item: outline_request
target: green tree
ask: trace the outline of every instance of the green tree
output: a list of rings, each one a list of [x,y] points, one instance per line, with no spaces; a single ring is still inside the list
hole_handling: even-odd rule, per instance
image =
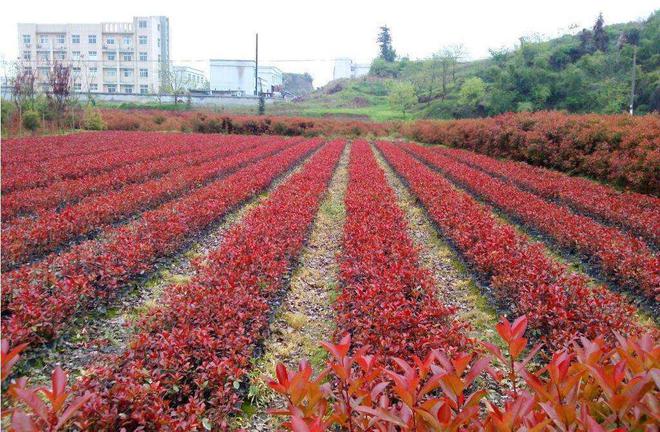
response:
[[[391,107],[395,109],[401,110],[404,115],[413,106],[414,106],[417,100],[415,94],[415,87],[409,82],[401,81],[403,82],[393,82],[388,99]]]
[[[484,81],[478,77],[472,77],[465,80],[459,91],[459,103],[468,106],[475,107],[484,100],[486,93],[486,86]]]
[[[389,26],[381,26],[377,41],[379,45],[380,53],[380,58],[381,58],[388,62],[393,62],[396,58],[396,52],[393,47]]]

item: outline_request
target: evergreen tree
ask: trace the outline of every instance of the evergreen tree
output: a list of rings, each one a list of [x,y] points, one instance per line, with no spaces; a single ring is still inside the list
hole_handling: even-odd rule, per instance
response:
[[[593,42],[595,49],[603,52],[607,52],[609,36],[604,29],[604,21],[602,13],[600,13],[593,28]]]
[[[380,57],[384,60],[388,62],[393,62],[396,58],[396,53],[392,45],[392,40],[389,27],[385,26],[380,27],[380,32],[377,39],[379,45],[380,51]]]

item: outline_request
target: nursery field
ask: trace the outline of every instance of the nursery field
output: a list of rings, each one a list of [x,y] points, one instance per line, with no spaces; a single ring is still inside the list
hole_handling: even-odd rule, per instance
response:
[[[657,167],[627,178],[628,190],[522,162],[515,149],[486,150],[485,126],[473,122],[455,126],[421,125],[403,135],[451,142],[451,147],[384,138],[386,131],[369,130],[370,138],[321,134],[251,135],[116,130],[2,140],[2,357],[3,427],[19,430],[292,430],[297,431],[604,430],[656,430],[660,421],[660,345],[657,338],[660,313],[660,200],[657,196]],[[480,135],[482,144],[457,143],[468,134]],[[655,156],[652,133],[639,146]]]

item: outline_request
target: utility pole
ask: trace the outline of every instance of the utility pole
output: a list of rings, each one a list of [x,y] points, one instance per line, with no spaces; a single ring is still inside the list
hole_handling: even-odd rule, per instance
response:
[[[259,96],[258,89],[258,34],[257,32],[255,43],[256,41],[255,48],[255,88],[254,92],[255,96]]]
[[[633,54],[632,77],[632,82],[630,100],[630,116],[634,115],[634,103],[636,79],[636,56],[637,46],[633,44]]]

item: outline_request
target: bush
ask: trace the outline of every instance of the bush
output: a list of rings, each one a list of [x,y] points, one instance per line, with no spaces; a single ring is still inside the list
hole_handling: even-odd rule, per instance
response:
[[[35,111],[26,111],[23,115],[22,120],[22,124],[24,128],[33,132],[39,128],[41,123],[39,114]]]
[[[85,110],[83,120],[83,128],[87,130],[106,130],[106,125],[99,111],[89,106]]]

